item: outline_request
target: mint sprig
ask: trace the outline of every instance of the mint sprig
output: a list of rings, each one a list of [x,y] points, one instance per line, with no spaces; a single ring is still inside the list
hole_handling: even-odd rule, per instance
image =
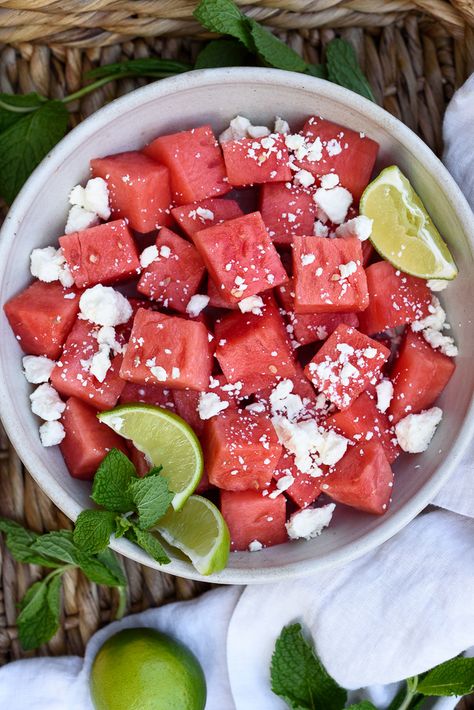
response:
[[[304,635],[300,624],[296,623],[284,628],[276,642],[271,661],[271,683],[272,691],[283,699],[291,710],[342,710],[346,707],[347,691],[340,687],[328,673],[314,651],[311,643]],[[421,675],[407,679],[405,686],[397,694],[387,710],[418,710],[429,696],[460,696],[474,692],[474,658],[457,657],[448,661]],[[363,700],[347,707],[346,710],[377,710],[376,706],[368,700]]]
[[[20,562],[39,565],[52,570],[44,579],[34,583],[26,593],[21,603],[17,623],[20,642],[25,650],[34,648],[48,641],[57,632],[60,621],[62,576],[68,570],[79,568],[93,583],[117,588],[119,594],[118,619],[125,609],[127,580],[120,560],[109,547],[111,535],[124,536],[143,549],[160,564],[168,564],[170,560],[163,547],[150,529],[167,511],[174,497],[159,467],[153,467],[145,478],[139,478],[131,461],[120,451],[112,449],[102,461],[97,472],[93,487],[92,498],[103,508],[83,510],[76,520],[74,531],[64,530],[54,531],[40,535],[8,519],[0,518],[0,533],[4,533],[6,545],[13,557]]]

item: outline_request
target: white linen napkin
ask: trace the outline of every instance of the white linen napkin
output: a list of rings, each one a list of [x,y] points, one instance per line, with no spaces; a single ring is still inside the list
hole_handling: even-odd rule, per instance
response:
[[[92,636],[83,659],[75,657],[29,659],[12,663],[0,669],[0,707],[17,710],[93,710],[88,688],[89,668],[98,649],[108,637],[123,628],[145,626],[168,632],[187,645],[199,658],[206,675],[208,690],[207,710],[286,710],[285,704],[270,691],[269,665],[275,641],[285,623],[301,620],[314,638],[316,649],[329,672],[342,685],[353,690],[350,701],[369,698],[380,708],[386,707],[398,688],[397,681],[426,670],[474,645],[474,445],[450,481],[433,502],[453,512],[438,510],[427,511],[384,545],[348,565],[319,573],[309,578],[271,585],[219,588],[194,601],[174,603],[117,621]],[[445,162],[474,209],[474,173],[470,165],[474,160],[474,74],[455,95],[444,117]],[[436,710],[452,710],[457,700],[448,698],[436,702]]]

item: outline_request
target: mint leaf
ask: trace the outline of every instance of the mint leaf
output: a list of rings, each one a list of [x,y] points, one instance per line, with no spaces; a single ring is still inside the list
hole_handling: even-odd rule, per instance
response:
[[[285,70],[299,72],[305,72],[307,68],[307,64],[296,52],[253,19],[247,18],[249,28],[256,50],[259,55],[265,62],[273,67]]]
[[[322,64],[317,65],[313,64],[308,64],[306,69],[306,73],[315,77],[320,78],[327,79],[327,71],[326,67]]]
[[[171,562],[163,547],[156,537],[150,532],[142,529],[135,525],[127,534],[127,538],[134,542],[141,547],[155,560],[161,564],[167,564]]]
[[[60,560],[66,563],[76,565],[76,556],[77,550],[73,538],[73,531],[61,530],[51,532],[38,537],[32,546],[32,549],[42,555],[47,555]]]
[[[235,66],[243,66],[247,65],[252,57],[246,48],[238,40],[219,39],[210,42],[199,52],[195,64],[196,69]]]
[[[104,550],[109,544],[110,537],[115,530],[116,524],[116,513],[104,510],[84,510],[79,515],[76,521],[73,536],[75,544],[88,553],[93,554]]]
[[[232,0],[202,0],[194,11],[193,15],[205,28],[213,32],[230,35],[242,42],[250,52],[254,52],[254,47],[251,35],[248,27],[246,23],[246,19]]]
[[[35,110],[47,100],[36,93],[32,93],[24,95],[6,94],[1,92],[0,97],[0,133],[4,131],[19,120],[22,116]]]
[[[127,587],[127,577],[121,560],[115,552],[109,548],[107,549],[97,555],[97,559],[101,565],[107,569],[116,580],[116,586],[123,587]]]
[[[110,557],[106,555],[107,550],[96,555],[97,556],[88,555],[80,550],[77,551],[77,564],[85,575],[93,582],[97,584],[114,587],[117,586],[124,586],[125,582],[122,570],[118,571],[111,563]]]
[[[342,39],[334,39],[327,45],[326,52],[326,56],[328,75],[329,80],[353,91],[375,102],[375,98],[371,88],[365,76],[360,68],[355,52],[351,44]]]
[[[2,168],[0,172],[0,193],[8,203],[11,203],[28,177],[34,169],[54,146],[65,134],[68,121],[68,111],[61,101],[48,101],[33,112],[26,114],[0,134],[0,154],[2,158]]]
[[[24,650],[33,649],[50,640],[59,628],[61,576],[57,575],[37,582],[30,587],[21,604],[21,611],[17,618],[17,624],[19,639]]]
[[[147,76],[157,78],[162,78],[189,71],[192,67],[187,64],[173,60],[157,58],[158,57],[148,57],[128,60],[116,63],[108,64],[92,69],[86,73],[86,77],[92,79],[96,79],[108,77],[113,77],[117,78],[135,76],[142,77]]]
[[[376,706],[371,703],[370,701],[365,700],[360,702],[359,703],[348,706],[347,710],[377,710]]]
[[[0,532],[4,533],[6,538],[5,543],[12,556],[16,560],[23,563],[36,564],[45,567],[56,568],[62,565],[32,549],[32,546],[40,536],[32,531],[26,529],[18,523],[4,518],[0,518]]]
[[[474,689],[474,658],[466,658],[458,657],[439,665],[427,673],[419,682],[417,688],[417,692],[427,696],[461,696],[471,693]]]
[[[301,624],[295,623],[284,628],[276,642],[271,664],[271,673],[272,691],[279,696],[294,710],[340,710],[344,707],[347,697],[346,691],[338,685],[328,673],[315,654],[313,648],[303,636]]]
[[[166,512],[174,496],[174,494],[169,490],[167,480],[158,474],[136,479],[130,485],[130,489],[134,504],[138,512],[138,526],[143,530],[152,527]]]
[[[91,498],[99,505],[110,511],[123,512],[127,512],[133,509],[133,499],[129,490],[129,485],[131,481],[137,478],[135,467],[125,454],[116,449],[111,449],[102,461],[95,475],[92,490]]]
[[[115,537],[118,538],[123,537],[127,531],[133,527],[133,524],[128,517],[122,516],[116,516],[115,521]]]

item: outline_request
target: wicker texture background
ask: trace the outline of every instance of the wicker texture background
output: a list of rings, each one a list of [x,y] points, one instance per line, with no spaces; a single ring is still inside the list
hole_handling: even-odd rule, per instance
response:
[[[455,90],[474,69],[474,2],[470,0],[385,0],[264,0],[252,3],[240,3],[245,10],[277,31],[278,35],[311,62],[319,62],[326,43],[338,33],[353,43],[379,103],[418,133],[436,152],[441,153],[441,121],[447,103]],[[92,67],[132,57],[159,56],[192,61],[202,45],[203,36],[191,16],[196,3],[191,0],[116,0],[112,2],[105,0],[0,0],[0,92],[38,92],[54,98],[72,93],[83,85],[83,73]],[[57,637],[37,653],[44,654],[81,653],[92,632],[112,618],[117,599],[112,591],[90,584],[81,574],[68,574],[65,586],[63,627]],[[38,531],[68,526],[69,522],[45,497],[22,466],[4,434],[0,430],[0,514],[16,518]],[[27,655],[23,653],[15,636],[16,603],[41,572],[36,567],[15,564],[2,545],[0,589],[0,663]],[[207,586],[171,577],[125,561],[129,580],[129,611],[137,611],[174,599],[187,599],[199,593]],[[72,106],[72,126],[113,98],[146,82],[128,79],[106,86]]]

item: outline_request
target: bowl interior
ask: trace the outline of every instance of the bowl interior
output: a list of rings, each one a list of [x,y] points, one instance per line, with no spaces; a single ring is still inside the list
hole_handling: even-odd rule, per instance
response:
[[[474,301],[473,262],[474,229],[472,215],[462,195],[439,161],[413,133],[378,107],[344,89],[310,77],[267,69],[227,69],[196,72],[153,84],[116,101],[80,125],[48,157],[29,180],[6,220],[0,245],[0,301],[1,305],[30,281],[29,256],[32,248],[54,243],[63,232],[68,206],[68,193],[73,185],[86,180],[90,158],[141,147],[157,135],[208,123],[219,133],[237,113],[247,116],[256,124],[271,124],[276,114],[298,127],[309,114],[317,114],[366,133],[381,144],[377,169],[396,163],[410,179],[451,248],[460,270],[459,278],[441,295],[460,351],[456,372],[439,403],[446,414],[434,441],[425,454],[401,457],[395,466],[396,479],[391,510],[382,518],[365,515],[337,505],[334,521],[324,534],[315,540],[283,545],[254,554],[233,553],[228,568],[213,581],[239,583],[258,582],[305,573],[352,558],[385,540],[404,525],[431,500],[455,464],[470,437],[473,417],[469,414],[474,386],[474,370],[471,365],[474,335],[470,318],[470,305]],[[27,467],[51,499],[72,519],[89,503],[90,485],[70,478],[58,449],[43,449],[38,438],[38,421],[29,410],[29,386],[21,374],[21,348],[9,328],[2,309],[0,316],[0,409],[7,431]],[[151,566],[157,566],[126,540],[115,543],[116,550]],[[200,578],[189,563],[176,558],[165,570],[186,577]]]

